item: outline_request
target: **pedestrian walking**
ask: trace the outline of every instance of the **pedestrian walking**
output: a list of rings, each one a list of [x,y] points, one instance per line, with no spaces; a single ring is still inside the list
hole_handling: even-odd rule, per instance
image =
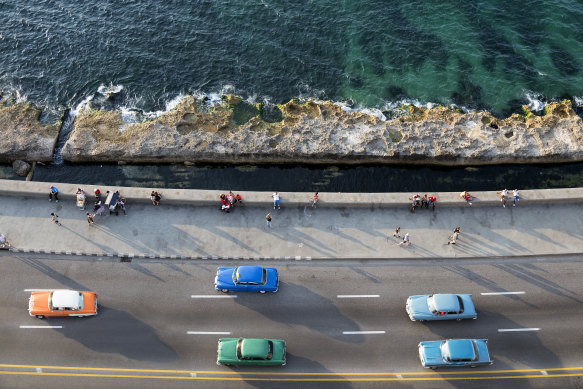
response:
[[[461,230],[461,226],[460,228],[459,226],[455,228],[452,235],[448,238],[448,245],[451,244],[456,244],[456,242],[459,237]]]
[[[519,191],[518,189],[514,189],[513,194],[513,206],[516,206],[520,198],[519,195]]]
[[[56,225],[61,226],[61,224],[58,219],[58,215],[55,213],[51,213],[51,221],[55,223]]]
[[[267,227],[270,228],[272,227],[272,217],[270,213],[269,212],[266,216],[266,219]]]
[[[497,194],[500,194],[500,201],[502,202],[503,208],[505,208],[507,203],[506,197],[508,193],[508,191],[507,189],[503,189],[503,190],[497,192]]]
[[[58,193],[59,193],[58,189],[54,186],[50,186],[49,199],[50,202],[51,200],[52,202],[53,198],[57,201],[56,202],[60,201],[58,199]]]
[[[0,248],[8,248],[10,247],[10,243],[7,239],[5,235],[2,233],[0,233]]]
[[[312,208],[316,208],[319,200],[318,192],[315,192],[315,193],[314,197],[313,195]]]
[[[400,230],[400,226],[396,227],[396,228],[393,234],[393,237],[397,237],[400,238],[400,234],[399,236]]]
[[[276,192],[272,194],[273,199],[274,201],[274,205],[273,207],[275,210],[277,206],[277,209],[280,209],[280,197],[278,192]]]
[[[409,236],[409,233],[406,233],[403,239],[399,244],[398,242],[398,246],[400,246],[404,244],[407,244],[409,247],[411,244]]]
[[[91,214],[87,212],[86,215],[87,213],[87,220],[89,225],[95,224],[94,219],[95,215],[93,214]]]

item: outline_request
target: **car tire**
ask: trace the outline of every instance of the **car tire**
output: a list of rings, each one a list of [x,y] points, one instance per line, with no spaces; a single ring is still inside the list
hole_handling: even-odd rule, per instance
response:
[[[230,292],[229,291],[228,289],[221,289],[221,292],[226,293]]]
[[[45,319],[45,316],[43,315],[36,315],[36,318],[41,319]]]
[[[431,370],[435,370],[438,368],[434,366],[431,366],[430,368]]]
[[[259,293],[264,294],[267,292],[265,291],[259,291]]]
[[[470,365],[471,368],[477,368],[477,366],[475,365]]]
[[[456,321],[458,321],[458,322],[462,320],[461,318],[457,318]]]

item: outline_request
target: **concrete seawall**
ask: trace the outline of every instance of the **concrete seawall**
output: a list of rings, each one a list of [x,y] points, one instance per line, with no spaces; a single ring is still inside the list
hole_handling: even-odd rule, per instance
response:
[[[156,190],[162,193],[164,203],[199,205],[219,205],[219,193],[227,193],[229,189],[217,190],[173,189],[101,186],[89,184],[72,184],[41,182],[29,182],[6,180],[0,180],[0,196],[48,197],[50,185],[55,185],[59,190],[59,198],[74,201],[77,188],[83,188],[91,198],[94,188],[99,187],[103,195],[107,190],[118,191],[131,203],[150,201],[149,196],[152,190]],[[407,206],[412,202],[408,199],[415,194],[424,195],[426,192],[406,193],[354,193],[320,192],[318,207],[400,207]],[[583,188],[565,188],[556,189],[520,190],[520,201],[522,205],[533,204],[583,202]],[[246,206],[268,206],[272,204],[272,192],[240,191],[234,191],[242,195]],[[313,193],[301,192],[280,192],[281,206],[299,206],[311,203]],[[436,196],[438,206],[469,206],[466,202],[459,197],[459,192],[427,192],[428,194]],[[495,190],[471,192],[474,197],[473,206],[492,206],[500,203],[499,196],[496,192],[501,187]],[[507,188],[509,192],[508,201],[512,201],[512,188]]]

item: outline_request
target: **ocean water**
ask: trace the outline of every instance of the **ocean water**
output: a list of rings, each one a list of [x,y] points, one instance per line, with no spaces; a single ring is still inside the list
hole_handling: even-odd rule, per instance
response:
[[[116,103],[120,107],[153,112],[164,109],[169,101],[186,92],[214,96],[226,92],[236,93],[252,100],[278,104],[295,97],[309,97],[339,101],[350,99],[360,108],[384,108],[406,100],[423,104],[453,104],[471,109],[484,108],[499,114],[509,113],[524,102],[535,106],[546,101],[583,96],[583,3],[579,0],[534,0],[524,3],[502,0],[444,0],[437,2],[418,0],[305,0],[291,1],[257,0],[0,0],[0,87],[4,92],[50,109],[73,108],[104,86],[121,87],[124,93]]]
[[[375,112],[405,103],[450,105],[467,109],[486,109],[502,117],[527,104],[536,112],[547,102],[570,98],[583,116],[583,2],[579,0],[533,0],[523,3],[504,0],[444,0],[432,2],[423,0],[295,0],[0,0],[0,94],[21,101],[30,101],[45,109],[47,120],[68,111],[58,146],[65,142],[77,112],[89,103],[96,102],[106,109],[122,109],[124,120],[133,121],[154,117],[173,107],[182,95],[190,93],[218,101],[223,93],[235,93],[250,101],[278,104],[297,97],[347,102],[354,109]],[[415,183],[439,190],[479,189],[486,185],[499,186],[510,180],[520,187],[583,186],[580,164],[548,167],[513,166],[472,169],[420,169],[416,167],[374,167],[352,168],[314,167],[257,167],[247,168],[223,166],[172,167],[127,167],[63,164],[56,152],[53,164],[39,167],[34,180],[88,182],[122,185],[165,185],[170,187],[219,188],[236,184],[247,190],[261,190],[274,184],[294,190],[381,191],[422,190]],[[12,177],[7,167],[1,167],[0,176]]]

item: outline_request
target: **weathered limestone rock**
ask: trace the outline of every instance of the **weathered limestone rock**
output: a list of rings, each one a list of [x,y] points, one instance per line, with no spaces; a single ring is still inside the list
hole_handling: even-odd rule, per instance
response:
[[[408,106],[404,115],[389,121],[383,121],[372,115],[355,112],[346,112],[333,103],[308,101],[302,104],[292,101],[280,106],[282,121],[268,122],[260,118],[261,105],[251,105],[234,96],[225,96],[222,105],[211,108],[189,95],[174,110],[152,121],[128,124],[122,122],[121,113],[116,111],[92,111],[78,116],[71,134],[62,151],[62,159],[73,162],[195,162],[200,161],[261,163],[266,162],[331,163],[416,163],[454,165],[578,161],[583,160],[583,121],[573,110],[569,101],[547,105],[544,116],[515,114],[501,121],[486,112],[461,113],[449,108],[439,107],[428,109]]]
[[[24,161],[20,160],[15,160],[12,164],[13,169],[17,175],[23,177],[27,176],[31,169],[31,165]]]
[[[52,160],[53,152],[58,136],[60,126],[60,122],[51,125],[39,122],[41,111],[29,103],[22,103],[10,104],[3,100],[0,104],[0,163],[10,163],[15,160],[40,161],[48,162]]]

